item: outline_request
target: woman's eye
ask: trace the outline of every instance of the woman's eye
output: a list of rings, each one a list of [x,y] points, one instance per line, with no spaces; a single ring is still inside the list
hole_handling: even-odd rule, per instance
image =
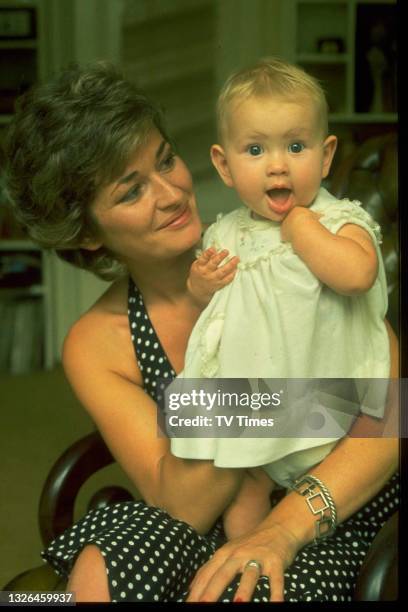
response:
[[[304,150],[304,146],[302,143],[296,142],[295,143],[291,143],[289,146],[289,151],[292,153],[299,153],[303,151]]]
[[[120,203],[124,203],[135,200],[136,199],[140,196],[142,190],[142,186],[139,184],[135,184],[132,188],[128,190],[124,196],[119,200]]]
[[[262,154],[263,150],[262,146],[256,144],[254,145],[250,145],[247,150],[248,150],[249,154],[253,156],[260,156],[258,155]]]
[[[166,170],[171,169],[174,167],[176,160],[176,154],[172,151],[161,161],[160,165],[161,169]]]

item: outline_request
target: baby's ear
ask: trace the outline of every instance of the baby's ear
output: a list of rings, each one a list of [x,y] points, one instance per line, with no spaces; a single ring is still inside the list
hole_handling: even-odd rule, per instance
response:
[[[233,182],[226,157],[225,152],[222,146],[218,144],[214,144],[211,148],[210,153],[212,162],[225,184],[229,187],[233,187]]]
[[[337,137],[333,135],[329,135],[324,142],[323,147],[324,150],[323,153],[322,180],[328,176],[337,146]]]

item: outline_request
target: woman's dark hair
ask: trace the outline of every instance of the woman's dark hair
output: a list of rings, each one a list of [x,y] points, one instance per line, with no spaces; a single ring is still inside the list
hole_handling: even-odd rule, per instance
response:
[[[84,66],[70,66],[50,82],[33,88],[18,100],[15,114],[6,136],[5,148],[6,160],[6,190],[17,219],[27,230],[30,238],[43,247],[54,249],[61,258],[77,266],[91,271],[103,279],[111,280],[123,272],[122,266],[108,250],[102,247],[95,252],[80,248],[87,239],[98,238],[98,228],[90,209],[100,189],[110,183],[124,171],[132,154],[144,143],[150,131],[155,127],[165,136],[160,110],[134,84],[129,81],[113,66],[104,61]]]

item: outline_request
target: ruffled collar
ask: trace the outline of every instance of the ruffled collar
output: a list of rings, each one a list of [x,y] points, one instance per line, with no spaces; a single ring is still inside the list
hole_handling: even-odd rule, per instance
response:
[[[260,217],[252,218],[252,210],[247,207],[243,206],[237,210],[237,223],[239,228],[243,230],[257,231],[270,230],[271,227],[276,228],[280,228],[280,222],[278,222]]]

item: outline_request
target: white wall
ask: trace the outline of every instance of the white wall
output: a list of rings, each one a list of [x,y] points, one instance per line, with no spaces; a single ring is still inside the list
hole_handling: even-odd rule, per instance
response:
[[[108,287],[109,283],[100,280],[92,274],[78,269],[60,259],[55,255],[52,260],[52,277],[53,297],[51,301],[51,305],[53,312],[54,337],[53,346],[54,353],[59,361],[64,340],[67,333],[72,324],[93,304]]]

